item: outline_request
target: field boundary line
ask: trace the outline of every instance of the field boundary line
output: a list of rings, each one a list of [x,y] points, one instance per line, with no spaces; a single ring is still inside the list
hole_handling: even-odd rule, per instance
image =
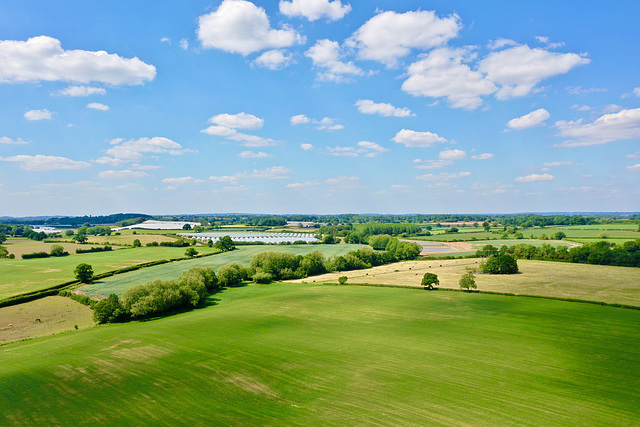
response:
[[[57,295],[60,290],[67,290],[80,283],[80,280],[72,280],[55,285],[42,289],[11,296],[0,301],[0,308],[16,305],[32,301],[49,296]],[[97,280],[116,275],[164,264],[183,261],[211,256],[221,253],[220,252],[201,254],[191,257],[186,257],[158,260],[137,264],[119,269],[113,270],[93,276],[93,280]]]

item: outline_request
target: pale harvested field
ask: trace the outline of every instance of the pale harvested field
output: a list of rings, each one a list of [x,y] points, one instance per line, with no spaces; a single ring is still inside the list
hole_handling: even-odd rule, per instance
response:
[[[75,329],[76,324],[80,330],[93,326],[92,312],[90,308],[68,298],[57,296],[52,296],[13,306],[0,308],[0,343],[8,342],[51,335]]]
[[[143,247],[148,243],[156,242],[158,243],[171,241],[175,241],[175,238],[158,234],[131,234],[113,235],[107,236],[88,236],[88,243],[102,245],[106,244],[113,245],[133,245],[134,240],[139,239]]]
[[[526,260],[517,260],[521,273],[514,275],[494,275],[476,274],[476,282],[478,290],[530,295],[581,299],[586,300],[640,306],[640,269],[627,267],[602,266]],[[427,260],[409,261],[361,270],[326,274],[293,281],[296,282],[337,283],[338,277],[347,275],[349,284],[375,284],[420,287],[424,273],[429,272],[437,274],[442,288],[459,288],[458,282],[466,267],[478,267],[480,259],[457,259],[455,260]]]
[[[59,245],[63,247],[65,251],[69,252],[69,254],[75,254],[76,249],[88,249],[92,245],[62,242],[60,243],[46,243],[38,241],[23,239],[9,239],[2,245],[6,247],[10,254],[14,254],[19,260],[22,255],[27,253],[42,252],[50,253],[52,245]]]

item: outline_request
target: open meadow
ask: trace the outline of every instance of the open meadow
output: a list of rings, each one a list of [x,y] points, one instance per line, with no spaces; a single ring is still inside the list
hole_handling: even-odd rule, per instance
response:
[[[640,384],[639,311],[567,302],[455,292],[427,292],[423,290],[299,284],[273,284],[232,288],[214,296],[208,307],[152,321],[110,325],[0,346],[0,381],[4,387],[0,399],[0,425],[95,425],[188,424],[211,425],[538,425],[635,425],[640,417]]]
[[[529,260],[518,260],[520,274],[508,275],[475,274],[478,290],[526,295],[577,299],[617,304],[640,306],[640,269],[627,267],[605,266]],[[349,284],[377,284],[399,286],[420,287],[423,276],[428,272],[435,273],[439,278],[441,288],[459,289],[459,281],[466,268],[478,268],[481,259],[457,259],[455,260],[426,260],[408,261],[361,270],[330,273],[298,280],[291,282],[322,283],[337,283],[338,277],[347,275]]]
[[[94,326],[91,309],[70,299],[59,296],[48,297],[8,307],[0,307],[0,344],[8,342],[51,335],[73,330],[77,327],[82,329]]]
[[[80,292],[95,298],[102,298],[114,293],[119,295],[132,286],[143,284],[156,279],[169,280],[177,279],[183,272],[193,267],[210,267],[216,270],[225,264],[236,263],[248,266],[251,260],[257,253],[269,251],[291,253],[298,255],[303,255],[317,250],[323,253],[326,259],[338,255],[343,255],[350,251],[359,249],[362,245],[249,245],[247,246],[238,246],[236,250],[219,254],[214,256],[160,265],[121,274],[105,278],[88,285],[79,288]]]
[[[157,260],[179,258],[184,257],[185,248],[159,247],[148,247],[119,249],[111,251],[81,254],[74,254],[67,256],[24,260],[20,259],[8,260],[0,260],[0,299],[23,293],[42,289],[75,279],[73,271],[78,264],[86,263],[91,265],[95,274],[101,273],[133,265]],[[201,253],[214,252],[218,249],[200,246],[196,249]],[[82,245],[84,249],[90,247],[89,245]]]

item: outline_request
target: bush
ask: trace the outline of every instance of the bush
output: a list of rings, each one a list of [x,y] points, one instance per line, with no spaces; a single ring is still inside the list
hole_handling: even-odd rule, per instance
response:
[[[480,270],[484,273],[493,274],[513,274],[518,273],[518,268],[516,259],[510,255],[505,253],[497,256],[491,256],[480,266]]]
[[[128,311],[124,308],[116,294],[112,294],[108,297],[93,304],[93,318],[98,324],[117,322],[121,321],[129,317]]]
[[[232,263],[223,266],[218,269],[217,275],[220,285],[227,287],[237,286],[242,283],[246,276],[245,268],[241,265],[236,263]]]
[[[91,253],[96,252],[111,251],[113,247],[106,245],[103,247],[92,247],[88,249],[76,249],[76,254]]]
[[[47,258],[51,256],[49,253],[43,252],[33,252],[35,253],[26,254],[22,254],[22,258],[24,259],[43,258]]]
[[[347,283],[348,277],[346,276],[340,276],[338,279],[338,283],[341,285],[345,285]]]
[[[139,239],[135,239],[133,242],[133,247],[141,247],[142,245],[140,240]]]
[[[260,284],[268,284],[272,282],[273,280],[273,276],[269,273],[262,271],[258,272],[256,272],[253,276],[253,281]]]

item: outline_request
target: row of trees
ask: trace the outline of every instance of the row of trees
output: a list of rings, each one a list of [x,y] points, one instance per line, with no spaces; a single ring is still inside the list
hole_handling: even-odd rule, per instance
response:
[[[219,288],[218,279],[212,269],[208,267],[195,267],[186,271],[176,280],[155,280],[143,285],[135,286],[124,292],[121,299],[114,293],[107,298],[93,304],[94,320],[99,323],[116,322],[156,315],[180,309],[198,306],[207,298],[208,294]]]
[[[554,247],[546,243],[539,246],[527,244],[521,244],[509,246],[503,246],[499,249],[491,245],[486,246],[476,252],[477,256],[483,257],[501,254],[509,254],[519,259],[527,259],[570,262],[577,263],[634,267],[640,267],[640,238],[633,241],[628,241],[620,245],[604,241],[600,241],[571,248],[564,246]]]

